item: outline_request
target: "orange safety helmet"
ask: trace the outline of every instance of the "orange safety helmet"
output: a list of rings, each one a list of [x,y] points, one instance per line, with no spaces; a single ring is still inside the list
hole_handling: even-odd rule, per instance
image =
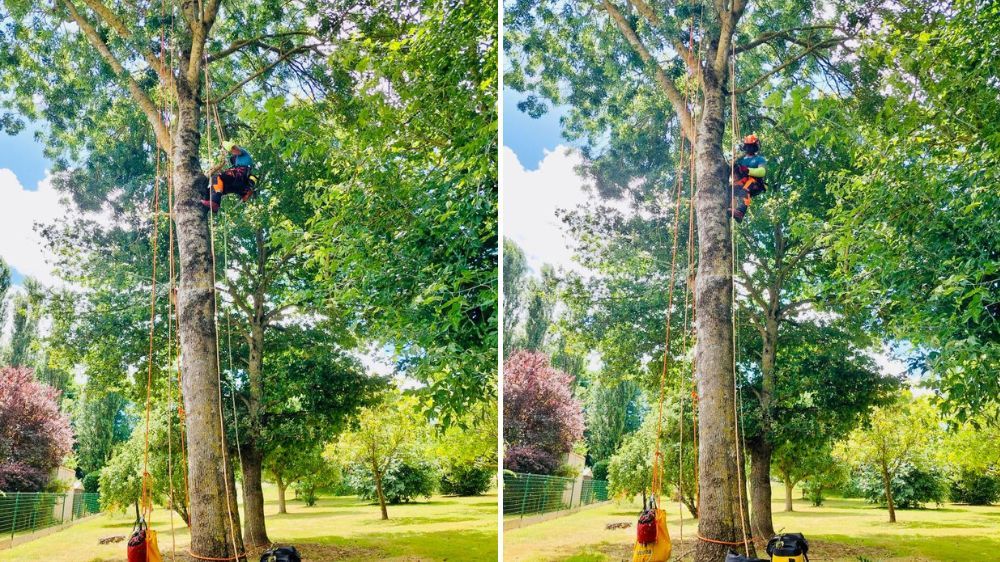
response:
[[[758,141],[758,137],[755,134],[751,134],[746,136],[743,140],[744,144],[756,144],[760,141]]]

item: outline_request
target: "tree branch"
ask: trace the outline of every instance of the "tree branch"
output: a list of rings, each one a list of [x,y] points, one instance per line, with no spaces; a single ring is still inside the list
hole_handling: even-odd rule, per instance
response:
[[[149,96],[125,69],[122,64],[114,55],[90,21],[80,14],[72,0],[58,0],[66,7],[71,17],[91,44],[111,67],[115,74],[125,80],[127,88],[153,128],[156,139],[161,148],[168,153],[172,153],[172,143],[169,132],[164,124],[159,110]]]
[[[631,5],[652,24],[657,26],[662,25],[663,21],[653,8],[648,3],[643,0],[628,0]]]
[[[84,4],[94,11],[97,16],[111,26],[120,37],[127,42],[129,40],[133,38],[133,34],[126,25],[109,7],[98,0],[83,0]],[[154,70],[162,81],[170,91],[176,94],[176,89],[172,73],[161,62],[152,52],[144,51],[141,56]],[[166,48],[162,44],[161,49]]]
[[[751,84],[743,88],[736,89],[733,93],[740,95],[745,93],[755,88],[772,76],[780,72],[789,66],[818,50],[822,48],[831,47],[840,43],[846,39],[839,38],[822,41],[802,50],[793,57],[780,65],[763,74]]]
[[[662,66],[654,60],[650,52],[619,10],[607,0],[603,0],[603,6],[616,24],[623,35],[640,57],[644,63],[653,67],[656,79],[674,108],[679,118],[684,135],[692,142],[694,142],[695,130],[693,119],[685,103],[684,97],[673,82],[666,74]]]
[[[230,88],[224,93],[217,97],[207,101],[207,103],[215,105],[221,102],[240,89],[249,82],[255,79],[265,73],[271,70],[292,56],[296,54],[310,50],[312,47],[302,46],[293,49],[285,53],[275,61],[271,63]]]
[[[267,39],[275,39],[283,37],[296,36],[308,36],[313,35],[309,32],[305,31],[288,32],[273,34],[264,34],[253,38],[235,42],[225,49],[217,53],[211,54],[206,57],[209,64],[213,63],[239,51],[248,46],[258,44]],[[276,49],[266,44],[262,46],[270,50],[274,50],[280,54]]]
[[[725,75],[727,63],[729,59],[732,42],[736,27],[742,15],[746,5],[745,0],[733,0],[732,4],[728,10],[721,8],[718,3],[716,5],[721,23],[720,27],[718,48],[715,54],[715,59],[713,67],[716,75],[721,77]]]
[[[736,54],[740,54],[751,50],[763,44],[768,43],[776,39],[784,39],[801,45],[802,43],[794,37],[793,33],[803,31],[814,31],[826,29],[833,30],[837,29],[837,26],[833,24],[818,25],[792,28],[764,33],[745,44],[735,47]]]

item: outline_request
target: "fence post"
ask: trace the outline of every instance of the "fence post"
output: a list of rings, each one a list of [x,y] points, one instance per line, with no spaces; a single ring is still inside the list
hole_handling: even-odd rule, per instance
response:
[[[526,501],[527,497],[528,487],[530,483],[530,474],[525,476],[527,476],[525,484],[523,488],[524,492],[522,495],[522,501],[520,513],[520,518],[523,519],[526,505]]]
[[[19,502],[20,492],[15,492],[15,502],[13,516],[11,526],[11,544],[13,545],[14,536],[16,531]]]

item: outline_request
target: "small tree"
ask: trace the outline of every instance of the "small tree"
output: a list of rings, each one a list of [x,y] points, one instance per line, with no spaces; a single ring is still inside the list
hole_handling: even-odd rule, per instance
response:
[[[840,444],[835,452],[838,457],[857,466],[872,466],[882,479],[890,523],[896,523],[895,505],[893,495],[893,480],[899,476],[901,470],[908,465],[919,467],[928,460],[929,454],[935,449],[937,438],[937,416],[931,405],[925,399],[916,399],[908,392],[904,392],[898,403],[878,408],[873,413],[868,426],[856,429],[845,442]]]
[[[44,488],[52,471],[57,467],[71,450],[73,438],[69,420],[58,408],[59,391],[35,380],[32,370],[25,368],[5,367],[0,369],[0,491],[38,491]]]
[[[548,356],[538,352],[517,351],[504,363],[504,399],[503,408],[505,453],[504,467],[509,470],[551,474],[559,467],[561,456],[571,451],[574,444],[582,439],[584,426],[581,403],[571,394],[572,381],[570,376],[551,367]]]
[[[414,451],[423,443],[427,429],[427,423],[417,414],[419,407],[418,401],[413,397],[394,392],[389,394],[382,403],[362,410],[359,416],[356,429],[344,436],[342,446],[349,459],[370,469],[374,482],[375,496],[380,506],[382,520],[388,520],[387,501],[383,488],[383,480],[390,467],[394,463],[413,455]]]
[[[323,457],[323,444],[316,443],[311,445],[283,446],[277,446],[268,453],[265,462],[265,469],[278,487],[278,505],[280,514],[287,514],[286,491],[290,485],[306,484],[296,487],[297,497],[301,497],[309,507],[315,504],[315,490],[322,487],[328,478],[335,478],[333,474],[328,474],[328,463]]]
[[[180,421],[175,412],[166,412],[165,405],[153,409],[150,413],[148,471],[150,475],[150,494],[153,502],[165,503],[178,514],[186,524],[190,524],[190,516],[185,499],[185,466],[180,433]],[[146,442],[144,422],[134,430],[130,439],[118,447],[111,458],[100,472],[99,485],[102,507],[111,510],[126,510],[141,499],[143,462]],[[168,414],[173,427],[168,427]]]

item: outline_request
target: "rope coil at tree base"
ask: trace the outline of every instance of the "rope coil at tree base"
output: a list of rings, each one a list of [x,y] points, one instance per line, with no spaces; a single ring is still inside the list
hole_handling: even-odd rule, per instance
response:
[[[698,539],[702,541],[707,543],[723,545],[730,546],[743,546],[745,547],[752,543],[752,539],[748,538],[741,541],[724,541],[716,539],[712,539],[702,536],[699,532],[696,535]]]
[[[198,555],[190,550],[186,550],[187,554],[193,558],[200,560],[219,562],[235,561],[248,558],[245,552],[236,556],[232,557],[209,557]]]

